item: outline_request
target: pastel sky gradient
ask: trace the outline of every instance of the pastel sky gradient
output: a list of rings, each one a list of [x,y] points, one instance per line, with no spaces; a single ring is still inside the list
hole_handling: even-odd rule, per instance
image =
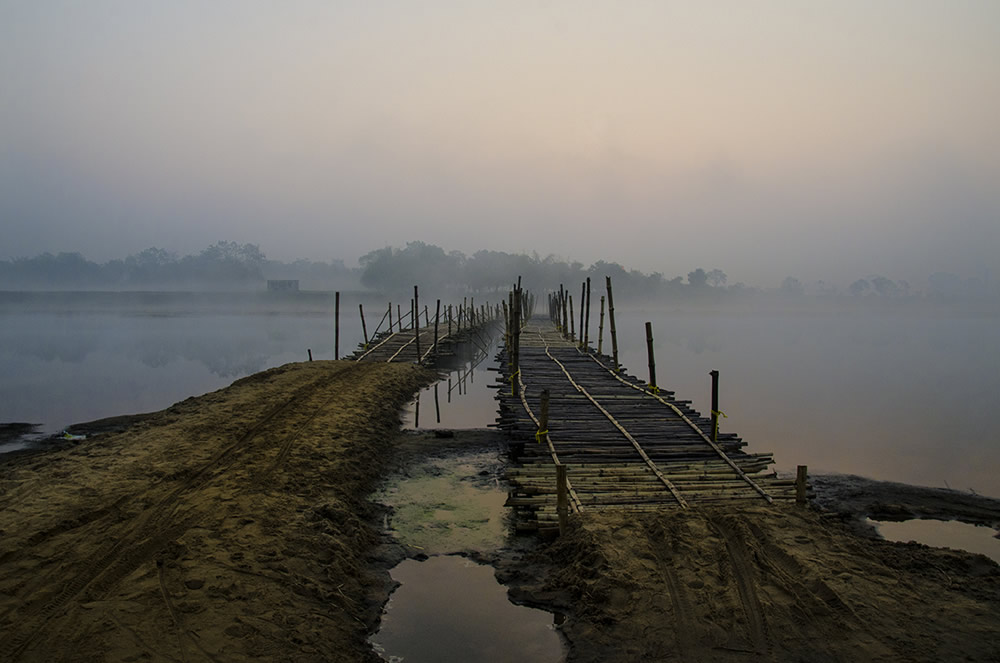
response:
[[[784,276],[841,281],[876,274],[919,281],[937,270],[972,276],[1000,273],[1000,2],[903,0],[651,2],[306,1],[0,0],[0,259],[52,251],[78,251],[102,261],[154,246],[187,254],[221,239],[257,243],[271,258],[355,259],[367,250],[417,239],[468,252],[482,248],[554,254],[587,263],[602,259],[675,276],[699,266],[723,268],[733,281],[775,286]]]

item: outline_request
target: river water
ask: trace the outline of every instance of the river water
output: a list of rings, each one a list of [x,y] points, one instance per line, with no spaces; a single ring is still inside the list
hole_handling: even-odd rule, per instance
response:
[[[814,471],[833,471],[1000,496],[1000,439],[990,419],[1000,384],[1000,316],[991,312],[945,312],[927,307],[804,307],[772,310],[620,305],[616,311],[621,363],[635,375],[646,377],[645,320],[653,323],[658,382],[706,413],[710,408],[709,370],[721,372],[722,430],[740,433],[752,451],[774,451],[779,469],[791,471],[800,463]],[[177,401],[226,386],[239,377],[288,362],[306,360],[308,348],[316,359],[333,358],[333,293],[152,294],[146,293],[39,294],[0,293],[0,422],[31,422],[55,432],[70,424],[108,416],[161,409]],[[432,389],[421,394],[421,427],[486,425],[493,422],[491,356],[461,386],[463,398],[438,425]],[[370,331],[386,309],[385,299],[345,294],[341,300],[341,355],[351,352],[363,338],[357,304],[364,304]],[[446,386],[438,385],[438,405],[448,408]],[[591,319],[591,338],[596,343],[598,320],[596,304]],[[455,378],[452,383],[452,401],[460,394]],[[605,352],[611,346],[605,329]]]

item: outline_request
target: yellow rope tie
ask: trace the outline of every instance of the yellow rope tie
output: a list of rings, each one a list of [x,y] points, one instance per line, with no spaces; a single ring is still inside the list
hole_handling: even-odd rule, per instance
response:
[[[547,429],[545,430],[541,430],[537,431],[535,435],[537,444],[538,443],[542,443],[542,436],[549,434]]]
[[[651,385],[649,389],[650,393],[657,395],[661,392],[658,386],[654,385]]]
[[[719,417],[728,418],[728,417],[723,411],[711,410],[712,414],[715,415],[715,437],[719,436],[718,435],[719,425]]]
[[[511,385],[511,395],[513,396],[515,391],[514,388],[515,378],[517,378],[518,377],[520,373],[520,369],[519,369],[513,373],[510,377]]]

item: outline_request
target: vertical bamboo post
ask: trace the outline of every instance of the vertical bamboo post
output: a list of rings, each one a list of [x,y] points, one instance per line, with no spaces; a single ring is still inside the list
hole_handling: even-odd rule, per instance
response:
[[[308,357],[308,361],[310,362],[314,361],[313,360],[311,349],[309,349],[307,348]]]
[[[392,306],[390,301],[388,304],[388,307],[389,333],[392,334],[394,331],[394,327],[392,315]]]
[[[569,332],[570,330],[569,341],[575,341],[574,317],[573,308],[573,303],[572,296],[570,295],[568,296],[569,304],[569,319],[570,325]]]
[[[434,321],[434,330],[433,353],[436,358],[438,354],[438,341],[439,323],[441,303],[440,299],[437,299],[436,308],[436,313]]]
[[[613,367],[616,373],[619,371],[618,352],[615,317],[614,313],[613,294],[611,277],[606,275],[606,286],[608,301],[608,306],[609,322],[612,346],[612,351]]]
[[[549,413],[550,393],[548,389],[544,389],[540,395],[540,405],[539,428],[537,439],[538,443],[543,443],[547,442]]]
[[[805,504],[807,500],[806,497],[807,481],[808,473],[806,465],[798,465],[795,485],[796,491],[796,504]]]
[[[647,351],[648,357],[649,379],[649,384],[652,391],[656,393],[658,390],[656,379],[652,327],[651,322],[647,321],[645,324]]]
[[[420,340],[419,312],[418,295],[418,286],[414,285],[413,311],[414,315],[414,327],[416,351],[417,363],[421,363]]]
[[[579,324],[578,328],[579,332],[578,339],[578,345],[582,350],[585,332],[584,331],[584,317],[585,309],[586,287],[586,283],[582,281],[581,288],[581,296],[579,302]]]
[[[359,309],[363,331],[364,345],[364,349],[367,350],[369,343],[365,318],[363,308],[363,304],[359,303]]]
[[[434,388],[434,399],[436,414],[436,423],[440,426],[441,419],[438,387],[439,383],[435,381]]]
[[[339,349],[340,327],[339,315],[340,311],[340,292],[336,290],[335,295],[335,349],[334,358],[335,360],[339,359]]]
[[[568,496],[567,485],[566,466],[561,463],[556,463],[557,503],[557,512],[560,536],[565,535],[568,525]]]
[[[590,312],[591,290],[591,281],[590,277],[587,277],[586,282],[586,294],[585,305],[586,307],[585,322],[583,329],[584,330],[583,349],[588,351],[589,341],[589,328]]]
[[[604,320],[605,310],[605,296],[600,296],[600,306],[599,329],[597,353],[600,355],[602,353]]]
[[[425,307],[424,311],[425,315],[425,321],[427,326],[430,326],[429,309],[429,308],[426,304]]]
[[[448,336],[451,337],[452,333],[452,306],[453,305],[449,304],[447,309],[448,329]]]
[[[401,333],[403,330],[403,318],[401,312],[401,304],[397,304],[397,315],[399,330]]]
[[[719,370],[711,370],[710,374],[712,382],[711,393],[712,406],[711,404],[712,439],[713,443],[717,441],[719,423],[718,419],[720,414],[719,405]]]
[[[562,330],[564,338],[568,340],[569,338],[569,318],[567,313],[568,293],[561,285],[562,293]]]

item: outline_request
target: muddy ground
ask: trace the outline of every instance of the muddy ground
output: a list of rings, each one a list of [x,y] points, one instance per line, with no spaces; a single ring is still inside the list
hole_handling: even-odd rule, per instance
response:
[[[41,454],[22,454],[0,462],[0,660],[49,661],[230,660],[377,661],[367,642],[391,585],[386,569],[403,556],[420,554],[389,541],[380,530],[387,513],[368,499],[384,477],[425,455],[492,443],[488,434],[459,432],[454,438],[398,433],[398,408],[434,375],[413,366],[312,362],[273,369],[132,422],[118,421],[113,433],[91,426],[89,439]],[[981,556],[872,539],[860,523],[864,515],[921,514],[1000,524],[1000,505],[994,500],[842,477],[816,478],[817,505],[635,514],[589,514],[573,517],[568,534],[550,543],[521,538],[489,557],[517,601],[565,613],[562,629],[572,661],[719,661],[1000,660],[1000,566]]]

